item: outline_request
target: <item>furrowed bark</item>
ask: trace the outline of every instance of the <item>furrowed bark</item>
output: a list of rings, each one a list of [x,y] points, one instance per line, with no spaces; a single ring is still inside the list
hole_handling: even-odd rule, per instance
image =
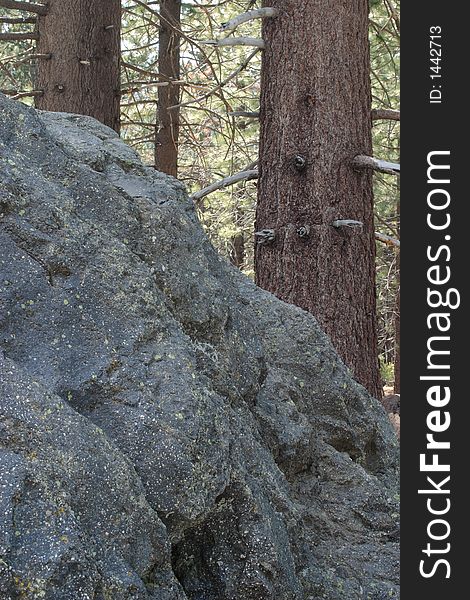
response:
[[[120,126],[120,35],[121,10],[120,0],[102,0],[98,2],[91,0],[50,0],[48,4],[48,14],[38,18],[39,41],[37,48],[38,53],[51,54],[51,60],[38,62],[36,87],[44,91],[43,95],[36,99],[37,108],[44,110],[83,114],[91,116],[119,132]]]
[[[291,0],[270,0],[262,3],[280,9],[277,18],[263,20],[264,55],[262,69],[260,175],[256,231],[274,230],[274,241],[255,245],[256,282],[282,299],[313,313],[358,381],[377,397],[382,395],[377,352],[375,274],[375,247],[373,214],[372,169],[355,169],[352,162],[356,155],[372,155],[370,69],[368,37],[368,0],[313,0],[306,2]],[[351,220],[363,223],[362,227],[331,227],[335,220]]]
[[[179,103],[180,93],[179,86],[171,85],[158,88],[158,126],[155,149],[155,165],[157,169],[170,175],[177,176],[178,166],[179,109],[168,110]],[[177,32],[180,27],[181,0],[161,0],[160,9],[159,68],[159,74],[174,80],[180,80],[180,38]]]

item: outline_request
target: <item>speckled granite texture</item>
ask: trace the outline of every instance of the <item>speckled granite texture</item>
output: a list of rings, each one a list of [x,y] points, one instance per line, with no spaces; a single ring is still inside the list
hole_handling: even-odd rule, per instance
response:
[[[0,95],[0,599],[66,600],[342,600],[398,598],[397,443],[383,407],[352,379],[313,317],[259,289],[215,253],[202,230],[181,183],[142,166],[137,156],[110,130],[87,117],[36,112]]]

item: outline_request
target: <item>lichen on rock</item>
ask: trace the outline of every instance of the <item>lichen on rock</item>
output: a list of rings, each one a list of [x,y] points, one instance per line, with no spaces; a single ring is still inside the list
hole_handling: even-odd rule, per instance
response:
[[[398,598],[397,481],[397,442],[383,407],[352,379],[313,317],[259,289],[215,252],[198,222],[193,206],[179,182],[142,165],[137,155],[109,129],[88,117],[38,112],[0,96],[0,597],[57,600],[341,600]]]

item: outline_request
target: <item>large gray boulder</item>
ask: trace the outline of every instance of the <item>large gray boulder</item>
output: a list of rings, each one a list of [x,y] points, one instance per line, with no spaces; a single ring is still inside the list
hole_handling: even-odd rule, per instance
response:
[[[257,288],[215,252],[202,230],[181,183],[144,166],[114,132],[88,117],[38,112],[0,96],[0,598],[63,600],[339,600],[398,598],[397,483],[397,443],[383,407],[352,379],[313,317]]]

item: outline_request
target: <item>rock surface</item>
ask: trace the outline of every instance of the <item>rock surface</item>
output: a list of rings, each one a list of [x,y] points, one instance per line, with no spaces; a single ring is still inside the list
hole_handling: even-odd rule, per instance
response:
[[[0,96],[0,598],[62,600],[341,600],[398,598],[397,443],[383,407],[352,379],[313,317],[259,289],[215,253],[202,230],[181,183],[144,166],[115,133],[88,117],[38,112]]]

